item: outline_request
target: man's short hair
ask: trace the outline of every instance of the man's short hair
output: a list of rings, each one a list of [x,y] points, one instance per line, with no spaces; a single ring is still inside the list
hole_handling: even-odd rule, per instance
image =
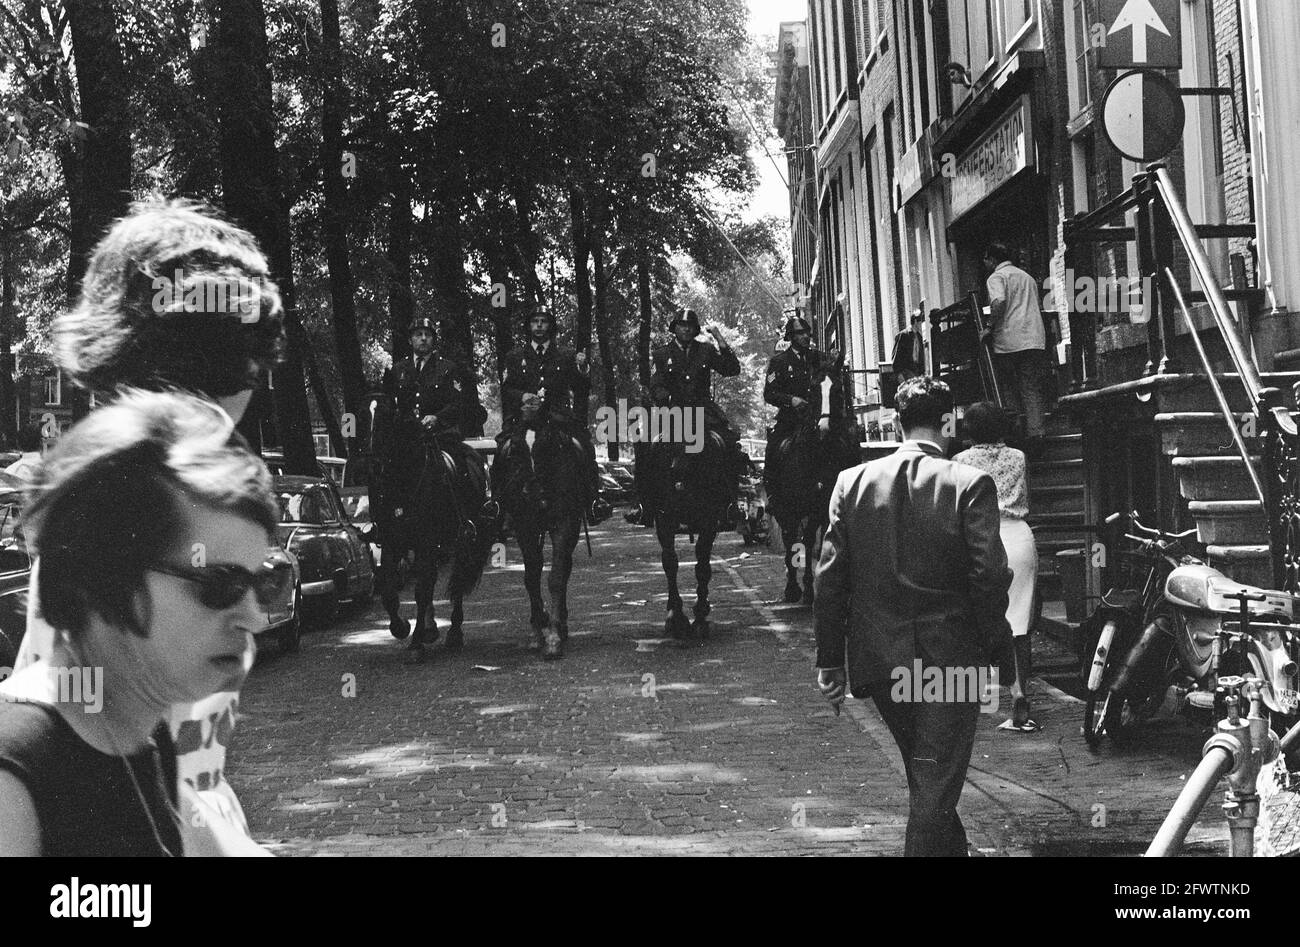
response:
[[[194,395],[127,390],[114,402],[92,412],[59,439],[43,461],[28,492],[23,528],[40,559],[39,606],[48,623],[74,637],[83,633],[90,615],[97,614],[110,624],[143,637],[147,632],[133,602],[149,567],[159,564],[182,539],[183,509],[200,505],[241,516],[266,530],[269,543],[279,517],[265,464],[250,452],[228,415],[215,405]]]
[[[899,386],[896,395],[896,405],[899,418],[905,432],[922,427],[941,429],[954,412],[954,402],[950,388],[944,381],[923,375],[909,379]]]
[[[1006,412],[994,403],[987,401],[983,401],[972,405],[967,409],[963,418],[963,427],[967,436],[976,444],[994,444],[1004,441],[1010,430],[1010,421]]]
[[[989,244],[985,254],[986,258],[990,258],[999,262],[1012,260],[1012,255],[1010,250],[1005,243],[995,241]]]
[[[191,201],[151,199],[135,203],[127,216],[117,221],[92,251],[76,306],[55,320],[52,331],[55,360],[77,385],[107,395],[122,385],[157,390],[174,386],[220,398],[257,386],[263,374],[280,359],[284,345],[281,301],[266,260],[251,233],[222,219],[213,209]]]
[[[20,451],[26,453],[36,452],[41,450],[43,443],[42,426],[36,422],[29,422],[17,431],[17,444]]]

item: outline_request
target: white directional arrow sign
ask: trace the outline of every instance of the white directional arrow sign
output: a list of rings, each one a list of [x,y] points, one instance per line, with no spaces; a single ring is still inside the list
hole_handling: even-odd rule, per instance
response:
[[[1171,69],[1181,66],[1181,25],[1180,0],[1099,0],[1100,21],[1106,26],[1105,45],[1097,49],[1098,65],[1104,68],[1132,68]]]
[[[1116,33],[1126,28],[1132,28],[1132,59],[1135,64],[1143,64],[1147,62],[1147,29],[1151,28],[1167,36],[1171,35],[1149,0],[1127,0],[1118,17],[1108,31],[1108,35]]]

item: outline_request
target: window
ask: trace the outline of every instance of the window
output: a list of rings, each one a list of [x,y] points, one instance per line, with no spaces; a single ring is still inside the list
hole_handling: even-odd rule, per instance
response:
[[[52,374],[45,376],[44,380],[45,386],[45,392],[44,403],[48,406],[62,406],[61,391],[61,373],[56,370]]]
[[[997,32],[998,15],[997,8],[997,0],[985,0],[985,20],[986,34],[985,38],[989,61],[996,60],[999,46]]]
[[[1032,11],[1031,0],[1004,0],[1004,5],[1006,20],[1006,40],[1009,45],[1015,41],[1019,32],[1032,18]]]
[[[930,96],[928,73],[930,63],[929,46],[927,42],[926,19],[927,15],[925,0],[914,0],[913,7],[916,56],[914,60],[915,75],[917,86],[916,93],[919,105],[919,124],[913,129],[915,137],[919,138],[930,122]]]
[[[1088,9],[1088,0],[1071,0],[1072,7],[1071,18],[1073,29],[1073,44],[1069,54],[1073,61],[1073,88],[1074,100],[1071,104],[1071,115],[1076,114],[1090,104],[1092,95],[1089,71],[1090,61],[1090,29],[1091,21]]]

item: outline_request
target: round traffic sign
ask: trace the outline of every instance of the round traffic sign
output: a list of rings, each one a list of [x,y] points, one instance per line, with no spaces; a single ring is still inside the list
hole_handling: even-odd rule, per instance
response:
[[[1160,73],[1134,69],[1119,76],[1107,88],[1102,105],[1103,127],[1107,138],[1120,154],[1134,161],[1149,162],[1158,160],[1168,154],[1181,140],[1185,117],[1185,111],[1179,90]]]

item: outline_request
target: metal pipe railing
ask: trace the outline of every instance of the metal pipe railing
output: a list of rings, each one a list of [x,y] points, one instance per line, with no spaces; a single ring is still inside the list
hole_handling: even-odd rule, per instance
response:
[[[1204,291],[1217,326],[1226,343],[1230,357],[1253,407],[1258,411],[1263,410],[1262,399],[1264,384],[1229,311],[1227,302],[1215,277],[1193,224],[1177,193],[1167,169],[1158,166],[1155,170],[1155,181],[1158,192],[1178,236],[1188,254],[1193,270]]]
[[[1233,769],[1236,761],[1232,752],[1224,746],[1207,747],[1206,753],[1190,777],[1145,853],[1145,857],[1170,857],[1178,854],[1190,830],[1205,805],[1218,786],[1219,780]]]
[[[1214,372],[1198,330],[1192,318],[1183,294],[1171,269],[1166,266],[1164,274],[1174,294],[1178,306],[1183,316],[1217,402],[1232,436],[1233,442],[1245,466],[1263,510],[1267,510],[1266,493],[1258,472],[1253,465],[1232,411],[1218,379]]]

